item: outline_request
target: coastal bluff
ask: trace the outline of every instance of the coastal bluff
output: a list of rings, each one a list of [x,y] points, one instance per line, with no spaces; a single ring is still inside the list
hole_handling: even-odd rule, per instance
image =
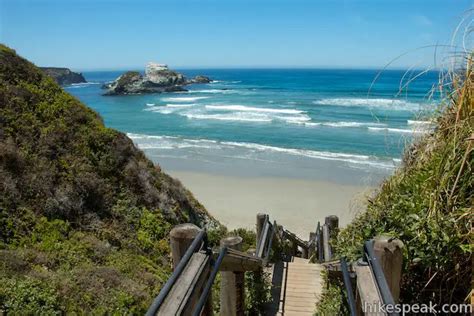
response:
[[[103,88],[107,90],[104,95],[125,95],[130,94],[153,93],[173,92],[182,91],[187,91],[184,86],[197,83],[210,83],[211,79],[205,76],[197,76],[191,79],[188,79],[182,74],[173,70],[169,69],[167,65],[151,62],[147,64],[144,75],[136,71],[127,71],[112,82],[103,85]]]
[[[87,82],[82,73],[77,73],[72,71],[68,68],[56,67],[39,67],[43,72],[54,79],[58,84],[63,85],[67,85],[81,83],[85,83]]]

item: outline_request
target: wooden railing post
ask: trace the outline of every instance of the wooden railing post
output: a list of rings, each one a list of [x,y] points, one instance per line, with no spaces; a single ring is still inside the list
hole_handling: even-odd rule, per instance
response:
[[[198,235],[201,230],[199,227],[191,223],[186,223],[175,226],[170,233],[170,245],[172,258],[173,268],[174,270],[176,268],[181,259],[184,255],[196,236]],[[212,294],[209,296],[203,311],[202,314],[208,316],[213,314],[212,301]],[[197,300],[199,296],[198,295],[188,303],[189,307],[192,309]],[[207,265],[208,273],[211,266]]]
[[[330,215],[325,218],[325,223],[329,228],[330,233],[333,234],[338,228],[339,220],[338,216],[334,215]]]
[[[314,232],[310,232],[309,237],[309,243],[310,247],[308,249],[308,258],[311,258],[315,252],[316,246],[315,244],[316,240],[316,233]]]
[[[322,228],[323,236],[323,243],[324,261],[330,261],[332,258],[332,249],[330,245],[330,240],[332,236],[334,236],[337,231],[338,227],[339,219],[336,215],[333,215],[325,217],[325,223]]]
[[[202,229],[191,223],[186,223],[175,226],[170,233],[170,245],[173,265],[173,269],[175,269],[179,262],[194,239]]]
[[[308,258],[308,248],[302,247],[302,258]]]
[[[244,272],[230,271],[221,271],[220,306],[220,315],[229,316],[244,315],[244,301],[245,297],[244,288]],[[231,236],[233,237],[228,237],[221,240],[221,246],[241,251],[243,239],[238,236]]]
[[[330,235],[329,226],[326,224],[324,224],[322,228],[323,244],[324,261],[330,261],[332,257],[331,249],[329,243],[330,239]]]
[[[374,239],[374,253],[380,263],[395,303],[398,303],[400,295],[400,286],[402,270],[403,256],[403,249],[404,245],[402,241],[385,236],[380,236]]]
[[[258,241],[262,233],[263,228],[266,218],[266,214],[262,213],[258,213],[256,217],[256,239],[258,243]]]

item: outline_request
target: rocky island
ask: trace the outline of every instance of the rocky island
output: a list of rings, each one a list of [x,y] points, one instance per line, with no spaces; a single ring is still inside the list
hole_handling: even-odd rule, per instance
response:
[[[87,82],[81,73],[78,73],[74,72],[67,68],[55,67],[40,67],[41,70],[49,76],[53,78],[58,84],[62,85],[66,85],[80,83],[85,83]]]
[[[187,79],[184,75],[173,70],[170,70],[167,65],[151,62],[147,64],[145,71],[145,76],[136,71],[130,71],[126,72],[110,83],[106,84],[102,87],[108,91],[103,95],[124,95],[129,94],[152,93],[172,92],[181,91],[188,91],[183,87],[190,84],[203,83],[207,83],[211,82],[211,79],[205,76],[197,76],[191,79]]]

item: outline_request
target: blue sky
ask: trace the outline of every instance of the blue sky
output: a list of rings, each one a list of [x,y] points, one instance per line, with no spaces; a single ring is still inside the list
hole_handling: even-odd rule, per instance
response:
[[[176,67],[349,67],[354,68],[381,67],[395,57],[414,48],[437,43],[448,43],[454,29],[465,11],[473,6],[473,0],[394,1],[390,0],[343,1],[331,0],[200,0],[188,1],[170,0],[166,1],[72,0],[0,0],[0,41],[17,50],[20,54],[41,66],[64,66],[79,70],[141,68],[149,61],[158,61]],[[409,54],[395,63],[395,67],[419,66],[424,67],[433,63],[433,49],[424,49]]]

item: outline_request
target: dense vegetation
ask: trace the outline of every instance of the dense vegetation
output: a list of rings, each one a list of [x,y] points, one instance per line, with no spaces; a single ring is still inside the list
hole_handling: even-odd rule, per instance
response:
[[[81,314],[142,314],[170,274],[167,235],[172,225],[181,222],[193,222],[201,226],[218,226],[205,210],[181,184],[164,173],[144,156],[123,133],[105,127],[99,115],[62,90],[50,77],[6,47],[0,44],[0,309],[11,314],[61,314],[75,312]]]
[[[422,138],[407,150],[403,160],[403,166],[391,177],[384,182],[373,197],[368,200],[367,210],[359,215],[352,223],[342,230],[334,241],[334,246],[338,256],[345,256],[353,260],[361,256],[363,242],[378,235],[390,235],[403,241],[405,246],[401,298],[402,303],[428,303],[445,304],[462,303],[470,300],[473,244],[471,227],[472,223],[474,188],[473,174],[474,166],[473,156],[474,140],[474,76],[472,63],[470,59],[465,69],[452,74],[453,80],[447,93],[448,97],[437,120],[435,132]],[[320,307],[320,314],[331,314],[339,311],[344,300],[341,296],[341,290],[327,292],[324,300]]]

